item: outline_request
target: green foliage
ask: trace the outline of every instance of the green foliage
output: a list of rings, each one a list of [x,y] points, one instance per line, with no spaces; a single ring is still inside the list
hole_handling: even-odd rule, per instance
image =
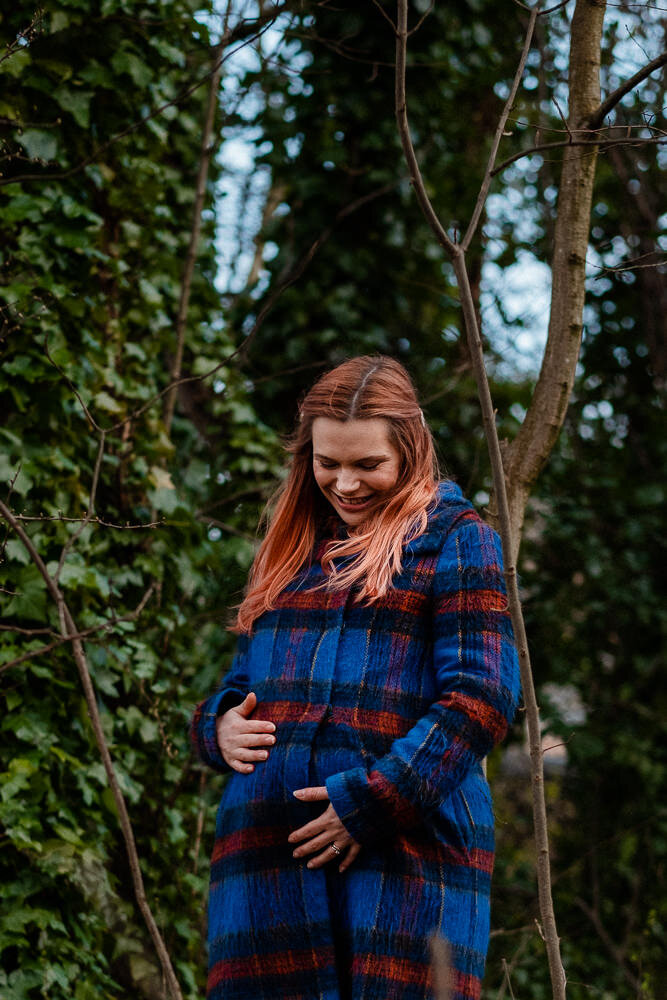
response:
[[[189,0],[154,5],[106,1],[65,6],[47,3],[31,42],[0,63],[4,121],[4,178],[26,178],[0,188],[2,339],[0,473],[13,509],[32,520],[22,522],[51,574],[88,508],[101,435],[82,410],[107,431],[95,502],[96,520],[85,527],[66,555],[59,581],[79,629],[90,630],[86,648],[105,730],[130,810],[149,897],[187,997],[200,996],[206,967],[202,930],[207,880],[206,863],[217,787],[203,785],[186,744],[191,707],[221,676],[232,645],[225,628],[229,607],[237,598],[253,553],[252,534],[279,453],[274,435],[256,421],[244,383],[231,366],[222,365],[214,379],[184,386],[170,437],[165,432],[158,393],[168,384],[183,260],[189,237],[206,88],[178,97],[211,66],[208,33]],[[138,914],[114,805],[91,730],[70,648],[57,646],[3,674],[0,785],[3,903],[0,925],[0,994],[7,999],[158,996],[161,980],[152,946]],[[50,645],[58,631],[57,610],[23,544],[5,534],[0,575],[3,625],[25,631],[2,631],[2,664]],[[185,374],[204,374],[234,349],[216,321],[214,229],[208,212],[197,259],[186,337]],[[5,42],[27,26],[25,13],[4,10],[1,21]],[[121,139],[118,134],[173,98],[177,102]],[[225,504],[224,529],[214,523],[219,504]],[[151,593],[141,614],[133,614],[150,586]],[[207,192],[211,204],[216,167]],[[196,405],[198,423],[186,415]]]

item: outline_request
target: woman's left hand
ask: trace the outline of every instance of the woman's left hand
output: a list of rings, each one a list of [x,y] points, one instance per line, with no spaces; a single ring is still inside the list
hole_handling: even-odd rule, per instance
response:
[[[288,839],[289,844],[300,844],[292,854],[296,859],[321,850],[319,854],[307,862],[307,868],[318,868],[327,863],[341,858],[338,871],[342,872],[350,866],[361,850],[361,846],[348,833],[330,803],[321,816],[293,832]],[[296,790],[293,794],[301,801],[328,801],[329,797],[326,786],[317,786]]]

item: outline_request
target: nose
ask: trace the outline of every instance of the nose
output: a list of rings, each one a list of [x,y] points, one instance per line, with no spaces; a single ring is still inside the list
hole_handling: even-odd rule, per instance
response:
[[[337,477],[336,484],[337,491],[342,495],[346,495],[353,494],[358,488],[360,484],[358,474],[354,470],[346,469],[341,469]]]

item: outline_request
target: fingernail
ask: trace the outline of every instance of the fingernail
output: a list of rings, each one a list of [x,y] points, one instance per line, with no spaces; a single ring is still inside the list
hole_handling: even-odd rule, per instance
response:
[[[307,868],[312,869],[314,866],[313,862],[308,862],[307,864]]]
[[[293,793],[294,796],[298,798],[302,797],[303,792],[301,791],[303,790],[295,790]]]
[[[261,757],[262,759],[266,759],[268,758],[268,754],[266,751],[262,751],[264,752],[261,752]]]

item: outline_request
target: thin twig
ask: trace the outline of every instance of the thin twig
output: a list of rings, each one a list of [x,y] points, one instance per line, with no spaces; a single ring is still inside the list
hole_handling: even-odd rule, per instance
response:
[[[456,246],[446,232],[432,206],[424,185],[411,137],[407,117],[405,82],[406,72],[407,38],[407,0],[399,0],[396,36],[395,107],[398,131],[410,174],[410,179],[422,211],[434,232],[438,241],[450,255],[456,252]]]
[[[110,632],[116,624],[135,620],[140,616],[156,587],[156,583],[152,583],[146,591],[139,604],[133,611],[120,616],[115,616],[110,619],[95,626],[91,626],[73,635],[55,637],[53,642],[42,646],[37,649],[30,651],[10,661],[0,664],[0,673],[29,660],[45,655],[55,649],[74,638],[80,639],[89,638],[100,632]],[[54,634],[51,629],[26,630],[3,624],[2,629],[15,632],[19,634],[41,634],[45,633]]]
[[[662,135],[646,138],[629,138],[614,140],[594,140],[593,136],[585,140],[574,139],[560,142],[538,144],[526,150],[520,151],[508,158],[493,170],[492,176],[495,176],[513,163],[527,156],[559,148],[579,146],[590,146],[600,150],[610,149],[621,146],[626,147],[640,147],[650,145],[662,145],[667,144],[667,138]]]
[[[132,524],[128,522],[121,524],[106,521],[97,516],[89,518],[87,516],[81,517],[73,517],[64,515],[60,513],[56,515],[31,515],[19,514],[12,510],[12,513],[18,522],[49,522],[78,523],[84,522],[115,530],[140,530],[148,528],[162,527],[166,523],[164,519],[149,522]]]
[[[464,252],[468,249],[477,227],[486,202],[493,173],[493,169],[500,144],[502,139],[509,114],[513,106],[522,77],[532,41],[539,8],[539,3],[532,8],[521,55],[513,81],[510,93],[504,106],[497,126],[485,172],[471,219],[464,237],[461,242],[461,247]]]
[[[18,51],[22,50],[36,37],[39,32],[39,27],[44,15],[44,10],[38,9],[34,15],[28,27],[18,31],[15,38],[6,45],[4,53],[0,57],[0,64],[9,59]]]
[[[175,326],[176,338],[176,349],[170,372],[170,383],[174,383],[180,377],[184,350],[186,326],[193,277],[202,222],[202,213],[206,193],[208,174],[214,146],[212,135],[223,65],[222,55],[227,44],[227,21],[229,14],[229,5],[222,30],[222,36],[213,54],[213,68],[209,86],[205,119],[201,138],[200,153],[189,241],[181,281],[177,317]],[[165,396],[164,421],[166,436],[170,435],[177,394],[175,385]]]
[[[101,434],[104,430],[95,420],[78,390],[67,374],[55,360],[49,352],[48,344],[49,334],[47,333],[44,340],[43,348],[47,358],[66,382],[78,401],[87,419],[92,427]]]
[[[426,10],[419,19],[415,26],[407,32],[410,37],[419,30],[428,16],[430,15],[434,8],[435,4],[435,0],[430,0],[429,4]]]
[[[541,752],[541,730],[526,633],[519,593],[514,554],[515,549],[505,474],[484,356],[484,351],[464,251],[449,239],[428,198],[411,142],[406,107],[405,78],[408,0],[398,0],[396,55],[396,115],[402,145],[408,161],[415,190],[424,214],[439,241],[445,249],[453,265],[460,294],[465,328],[473,371],[476,381],[493,478],[505,570],[508,603],[516,642],[529,732],[532,782],[534,828],[537,852],[537,871],[539,906],[545,928],[546,948],[554,1000],[565,1000],[565,978],[553,905],[544,782],[543,760]]]
[[[528,945],[534,933],[534,929],[532,925],[528,927],[519,929],[522,935],[509,964],[503,956],[502,961],[502,966],[504,973],[503,980],[495,1000],[504,1000],[506,987],[508,987],[512,996],[511,975]]]
[[[197,875],[204,823],[207,810],[207,804],[205,800],[205,792],[208,776],[206,771],[202,770],[200,775],[199,790],[199,807],[197,817],[195,835],[195,840],[193,850],[193,861],[192,874]]]
[[[394,34],[396,31],[396,26],[390,17],[384,9],[378,0],[372,0],[373,3],[390,25]]]
[[[539,16],[544,17],[550,14],[560,10],[567,6],[570,0],[560,0],[562,1],[540,12]]]
[[[105,432],[101,431],[97,457],[94,469],[89,499],[89,505],[85,516],[77,529],[67,540],[63,546],[57,567],[53,578],[55,583],[58,584],[67,556],[76,542],[90,522],[95,512],[95,504],[101,466],[103,458],[106,438]]]
[[[614,91],[602,102],[600,106],[588,120],[588,127],[594,129],[600,126],[609,112],[630,92],[640,83],[656,70],[667,63],[667,51],[663,51],[659,56],[652,60]]]
[[[511,1000],[515,1000],[514,994],[511,983],[510,974],[510,970],[506,960],[503,956],[502,964],[504,975],[503,987],[506,984],[509,990]]]
[[[159,958],[167,986],[174,1000],[183,1000],[182,993],[174,972],[170,957],[147,898],[132,825],[104,732],[94,687],[81,639],[77,638],[79,633],[63,594],[51,575],[29,536],[4,503],[0,500],[0,513],[7,521],[23,544],[44,581],[49,592],[57,607],[61,635],[70,642],[83,689],[88,713],[98,748],[114,799],[123,836],[136,899]]]
[[[568,121],[564,113],[561,108],[559,103],[555,96],[553,98],[553,102],[556,107],[557,111],[567,133],[570,146],[574,138]]]
[[[0,623],[0,631],[10,631],[10,632],[27,636],[46,635],[56,635],[51,628],[47,626],[33,629],[26,629],[10,624]]]
[[[624,956],[607,931],[603,924],[597,907],[592,908],[580,897],[575,897],[574,902],[588,918],[605,947],[621,972],[626,981],[638,995],[641,988],[641,982],[631,971],[624,960]]]

